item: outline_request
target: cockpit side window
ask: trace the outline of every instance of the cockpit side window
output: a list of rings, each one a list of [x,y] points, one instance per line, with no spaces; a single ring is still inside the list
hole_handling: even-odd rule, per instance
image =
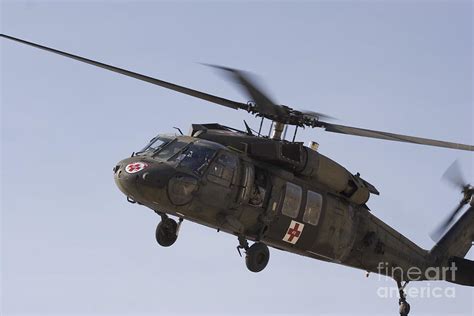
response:
[[[213,158],[216,152],[216,149],[196,144],[189,144],[189,146],[187,147],[180,153],[171,158],[170,161],[177,161],[179,167],[187,170],[191,171],[197,175],[202,175],[207,168],[210,162]]]
[[[232,183],[237,165],[237,158],[233,155],[226,152],[222,152],[214,161],[211,166],[207,177],[209,181],[228,187]]]

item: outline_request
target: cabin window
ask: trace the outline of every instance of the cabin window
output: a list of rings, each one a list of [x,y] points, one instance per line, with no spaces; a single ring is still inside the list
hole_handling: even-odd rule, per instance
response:
[[[305,210],[303,217],[303,221],[310,224],[314,225],[318,224],[322,208],[322,205],[323,199],[321,194],[312,191],[308,191],[307,196]]]
[[[235,170],[237,166],[237,161],[236,157],[230,154],[226,153],[222,153],[214,162],[211,166],[207,177],[209,181],[226,186],[230,186],[232,182],[234,175]]]
[[[286,215],[292,218],[296,218],[298,216],[301,204],[302,190],[300,186],[287,182],[286,186],[284,199],[282,207],[282,214]]]

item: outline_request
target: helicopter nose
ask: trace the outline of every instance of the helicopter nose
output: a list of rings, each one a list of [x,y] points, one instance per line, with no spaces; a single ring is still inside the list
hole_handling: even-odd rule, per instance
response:
[[[143,176],[144,171],[149,167],[148,163],[141,161],[131,161],[128,159],[120,161],[113,169],[114,173],[114,179],[118,187],[126,196],[135,200],[139,194],[138,190],[139,188],[137,184],[141,176]]]
[[[170,180],[176,173],[176,169],[166,163],[153,161],[148,161],[139,160],[140,158],[133,157],[122,160],[113,168],[115,182],[119,189],[126,195],[129,200],[140,202],[151,201],[163,201],[167,200],[166,188]]]

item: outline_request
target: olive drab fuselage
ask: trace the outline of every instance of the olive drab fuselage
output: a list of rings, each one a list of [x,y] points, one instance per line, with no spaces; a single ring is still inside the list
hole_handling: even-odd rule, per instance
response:
[[[128,199],[158,212],[172,215],[251,240],[260,241],[275,248],[321,260],[338,263],[372,272],[380,272],[379,262],[387,262],[388,268],[401,267],[403,271],[414,265],[423,269],[428,265],[428,252],[420,248],[371,214],[365,203],[369,196],[369,192],[379,194],[375,188],[357,175],[352,175],[332,160],[299,144],[299,150],[303,149],[306,153],[304,162],[288,149],[277,149],[274,140],[258,138],[233,131],[207,128],[203,126],[194,126],[193,136],[157,136],[150,144],[158,142],[162,147],[157,149],[151,145],[146,149],[120,162],[114,169],[116,183]],[[278,152],[286,154],[287,158],[279,156]]]
[[[236,69],[212,65],[239,86],[251,101],[244,103],[180,85],[4,34],[0,34],[0,38],[10,40],[94,66],[234,110],[243,110],[261,119],[259,131],[255,132],[245,123],[247,133],[217,124],[193,124],[190,136],[157,136],[142,150],[123,160],[114,167],[114,175],[117,186],[127,197],[128,201],[146,206],[160,215],[161,220],[156,229],[156,241],[163,247],[169,247],[176,241],[182,220],[188,220],[236,235],[239,241],[238,250],[244,249],[247,268],[253,272],[263,271],[270,257],[268,246],[317,259],[341,264],[373,272],[386,274],[396,280],[399,293],[400,315],[407,316],[410,308],[405,298],[404,289],[409,281],[430,279],[441,280],[474,287],[474,262],[464,258],[474,242],[474,188],[463,180],[460,173],[451,182],[463,192],[463,198],[439,231],[444,234],[430,251],[422,249],[373,215],[366,204],[371,194],[379,194],[376,188],[357,174],[351,173],[340,164],[295,140],[299,127],[320,128],[326,132],[470,151],[474,151],[474,146],[331,123],[331,117],[317,112],[300,110],[278,103],[257,85],[247,73]],[[454,262],[458,269],[456,276],[428,277],[426,273],[431,268],[445,268]],[[264,119],[271,121],[271,133],[267,136],[261,135]],[[284,140],[288,126],[295,126],[292,142]],[[468,203],[470,208],[453,224],[455,217]],[[407,275],[416,267],[421,273],[413,278]],[[167,215],[176,215],[179,219],[178,223]],[[256,241],[250,247],[247,240]]]

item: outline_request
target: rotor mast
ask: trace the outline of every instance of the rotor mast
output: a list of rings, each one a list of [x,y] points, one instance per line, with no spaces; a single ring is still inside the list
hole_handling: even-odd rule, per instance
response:
[[[271,139],[279,141],[282,139],[281,137],[285,128],[286,125],[283,123],[275,121],[273,121],[273,125],[271,135]]]

